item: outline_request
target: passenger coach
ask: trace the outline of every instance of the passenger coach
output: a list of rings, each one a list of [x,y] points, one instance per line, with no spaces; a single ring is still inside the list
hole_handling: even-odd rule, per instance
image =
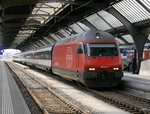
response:
[[[34,50],[28,51],[21,53],[20,53],[16,55],[14,55],[13,60],[14,61],[20,62],[20,63],[35,67],[48,71],[51,71],[51,55],[52,51],[51,53],[52,48],[53,47],[50,46],[46,47]]]

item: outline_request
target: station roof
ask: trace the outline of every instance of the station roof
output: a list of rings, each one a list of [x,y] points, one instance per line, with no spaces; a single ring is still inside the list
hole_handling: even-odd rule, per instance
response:
[[[143,30],[150,27],[150,0],[88,0],[90,1],[82,0],[5,0],[1,0],[0,5],[0,16],[1,14],[0,21],[0,35],[2,36],[4,48],[17,48],[23,50],[27,50],[53,44],[54,43],[62,38],[68,37],[68,36],[81,33],[91,29],[81,22],[85,20],[89,22],[94,28],[112,33],[116,38],[120,45],[132,44],[134,43],[132,38],[125,26],[115,17],[111,14],[107,12],[108,7],[113,7],[131,23],[138,28]],[[148,36],[148,43],[150,39],[150,35]]]

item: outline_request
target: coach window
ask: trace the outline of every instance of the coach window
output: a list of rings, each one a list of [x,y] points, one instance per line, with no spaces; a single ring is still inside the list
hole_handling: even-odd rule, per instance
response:
[[[38,57],[36,52],[35,55],[35,59],[39,58]]]
[[[28,59],[31,59],[31,54],[28,54]]]
[[[37,53],[35,53],[35,59],[40,59],[40,55],[37,51]]]
[[[27,58],[26,55],[27,54],[24,54],[24,58]]]
[[[26,53],[26,58],[29,59],[29,55],[27,54]]]
[[[27,54],[27,59],[30,59],[30,54]]]
[[[40,59],[45,59],[45,57],[44,52],[40,52],[39,55],[40,53]]]
[[[51,59],[51,52],[50,51],[46,51],[45,54],[46,59],[49,60]]]
[[[29,59],[32,59],[32,54],[29,54]]]
[[[46,60],[47,60],[47,56],[46,52],[43,52],[44,58]]]
[[[82,44],[79,44],[78,46],[77,53],[79,54],[83,54],[83,48]]]

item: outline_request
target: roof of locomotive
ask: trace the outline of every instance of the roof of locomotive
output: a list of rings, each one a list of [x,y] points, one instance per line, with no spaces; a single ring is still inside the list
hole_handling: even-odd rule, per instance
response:
[[[57,41],[55,45],[64,44],[71,43],[71,42],[86,41],[92,41],[90,40],[94,41],[93,40],[99,41],[103,41],[112,40],[110,41],[114,40],[115,42],[115,39],[110,33],[98,30],[92,30],[85,32],[81,34],[76,34],[78,35],[71,36],[67,38],[63,38],[65,39],[59,40],[58,43]],[[96,38],[97,34],[99,37],[100,38]]]

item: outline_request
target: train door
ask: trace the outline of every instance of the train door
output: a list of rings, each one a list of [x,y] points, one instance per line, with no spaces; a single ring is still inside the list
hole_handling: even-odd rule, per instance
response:
[[[81,43],[77,45],[77,72],[81,72],[83,68],[84,57],[83,56],[84,51],[83,44]]]

